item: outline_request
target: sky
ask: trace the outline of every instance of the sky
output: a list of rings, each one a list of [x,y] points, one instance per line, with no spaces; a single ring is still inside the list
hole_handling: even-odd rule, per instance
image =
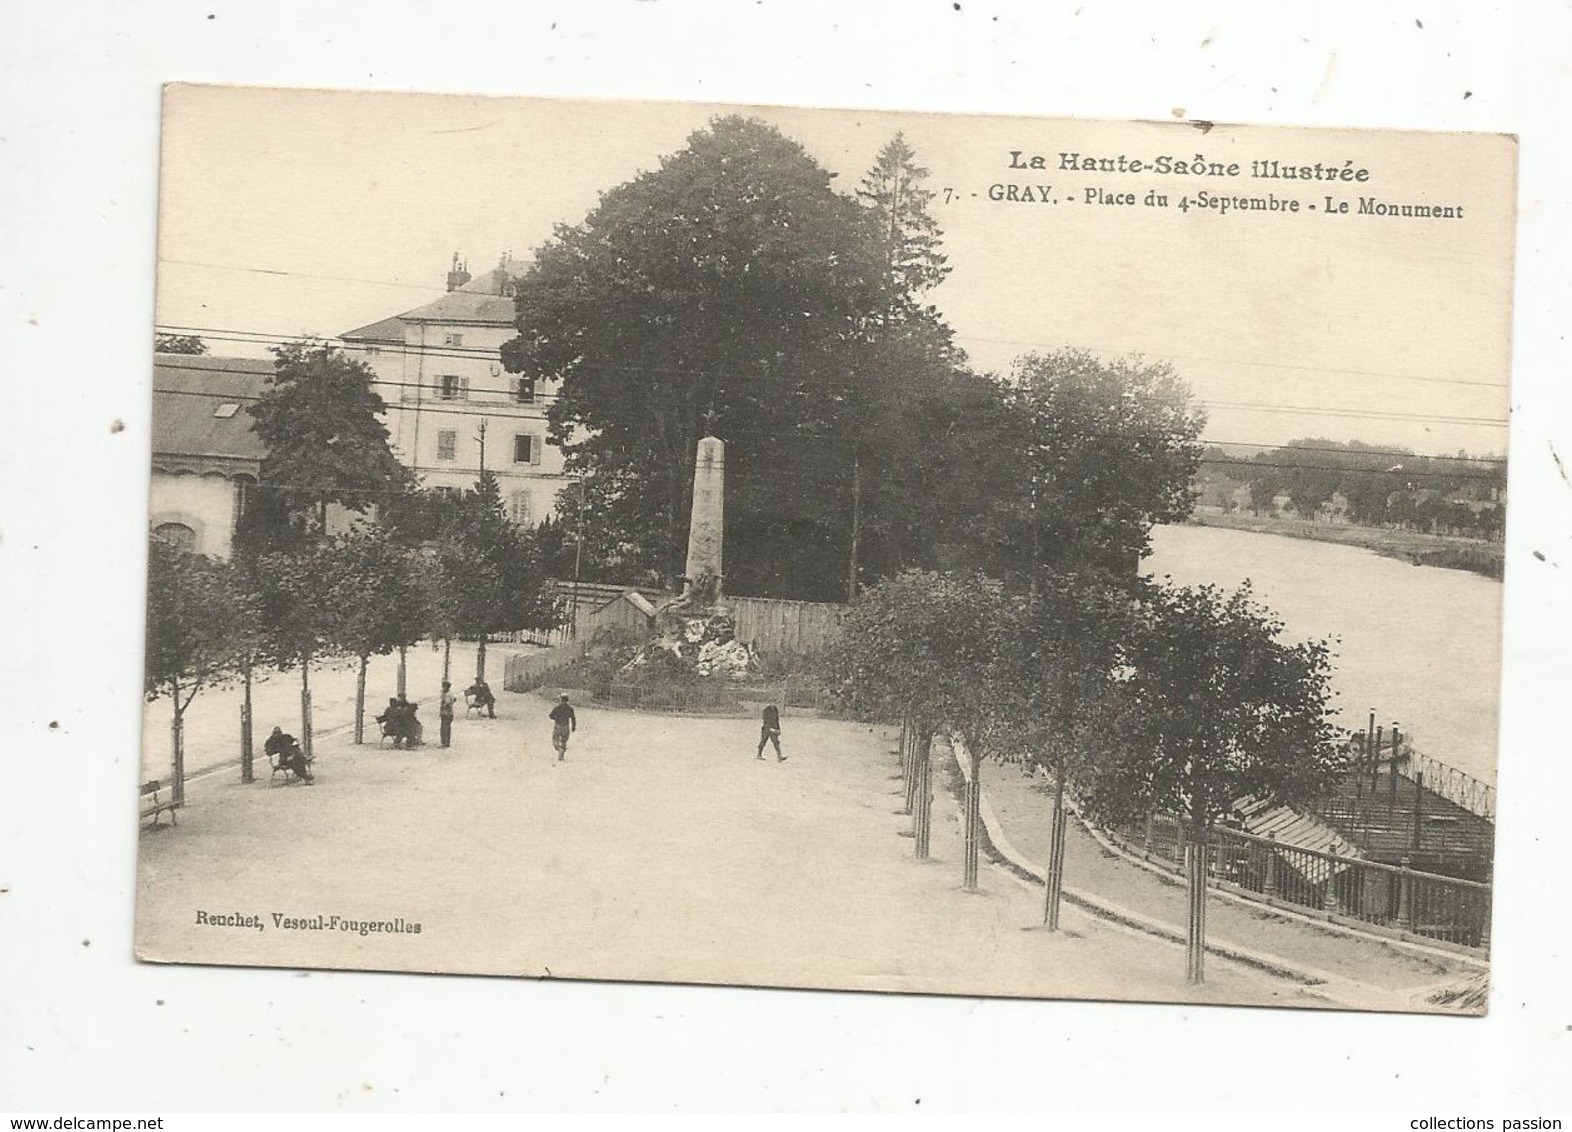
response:
[[[901,130],[925,166],[952,273],[931,295],[977,367],[1003,373],[1020,353],[1071,346],[1172,362],[1206,408],[1213,442],[1274,444],[1308,436],[1391,445],[1429,453],[1506,451],[1515,147],[1506,137],[1219,126],[1204,133],[1187,122],[1134,123],[749,107],[797,140],[851,192],[885,141]],[[162,155],[157,318],[161,327],[199,327],[215,353],[257,353],[213,334],[336,335],[440,296],[455,251],[478,273],[507,252],[523,259],[561,224],[579,223],[604,191],[656,166],[715,114],[739,109],[721,106],[177,86],[166,91]],[[1064,171],[1060,153],[1249,164],[1264,159],[1370,170],[1364,183]],[[1463,220],[1415,220],[1326,213],[1328,194],[1357,208],[1359,194],[1394,202],[1461,205]],[[1176,207],[1199,192],[1299,200],[1297,215]],[[989,199],[994,185],[1046,191],[1053,204]],[[1135,205],[1089,203],[1095,190],[1135,196]],[[1011,168],[1043,154],[1047,170]],[[1152,190],[1166,194],[1167,208],[1144,205]]]

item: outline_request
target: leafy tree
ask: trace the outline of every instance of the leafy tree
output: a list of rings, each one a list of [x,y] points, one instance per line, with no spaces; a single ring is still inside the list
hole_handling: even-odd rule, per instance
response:
[[[310,674],[312,662],[332,647],[339,634],[340,609],[337,603],[335,562],[325,543],[313,542],[258,556],[254,568],[267,654],[272,663],[283,670],[298,665],[301,675],[301,743],[309,755],[312,741]]]
[[[275,371],[265,392],[246,409],[254,419],[253,427],[268,448],[261,467],[261,483],[276,502],[296,512],[308,508],[314,512],[318,533],[325,533],[329,502],[359,512],[413,486],[411,475],[390,450],[387,430],[380,418],[387,406],[372,388],[373,372],[364,364],[323,343],[304,342],[275,347]]]
[[[358,524],[354,529],[326,544],[324,557],[331,566],[332,583],[330,600],[335,611],[332,627],[333,644],[358,658],[354,742],[363,742],[367,666],[370,656],[400,653],[398,692],[406,692],[406,649],[424,636],[430,623],[428,593],[422,582],[420,553],[394,539],[386,529]]]
[[[1133,723],[1130,746],[1104,767],[1093,784],[1090,802],[1102,815],[1126,818],[1155,809],[1178,814],[1187,831],[1187,866],[1191,906],[1190,979],[1199,983],[1203,975],[1206,842],[1211,827],[1245,796],[1273,800],[1286,805],[1304,804],[1328,787],[1345,767],[1347,755],[1335,744],[1330,705],[1331,651],[1322,640],[1291,645],[1281,640],[1282,622],[1254,602],[1248,583],[1229,595],[1213,587],[1158,586],[1151,589],[1126,650],[1130,671],[1127,688]]]
[[[1067,791],[1094,789],[1097,776],[1127,728],[1130,708],[1123,683],[1126,644],[1137,621],[1140,588],[1127,579],[1094,573],[1044,572],[1032,600],[1019,603],[1003,637],[1001,655],[989,672],[986,749],[1001,760],[1046,769],[1056,782],[1045,890],[1044,924],[1056,931],[1063,882]]]
[[[144,664],[144,689],[149,700],[167,695],[172,705],[172,796],[177,805],[183,802],[184,774],[184,712],[201,689],[223,680],[233,672],[257,613],[249,596],[223,565],[201,556],[185,553],[156,538],[149,541],[148,565],[147,636]]]
[[[856,395],[857,375],[847,373],[845,346],[882,310],[886,292],[884,269],[857,201],[833,191],[830,175],[797,144],[763,122],[735,116],[715,119],[654,170],[608,191],[580,225],[559,228],[517,287],[518,334],[502,351],[508,369],[562,384],[549,413],[551,440],[564,446],[570,471],[594,476],[594,520],[630,549],[625,560],[675,579],[683,570],[695,443],[710,427],[727,442],[729,524],[753,514],[760,538],[729,538],[727,576],[777,577],[781,596],[827,596],[839,592],[844,569],[812,572],[819,562],[842,563],[847,530],[841,492],[805,490],[806,482],[833,482],[847,461],[836,441],[837,398]],[[783,577],[768,560],[801,547],[810,551]]]
[[[204,340],[198,336],[161,333],[155,335],[155,352],[172,354],[193,355],[204,355],[208,353],[208,348]]]
[[[1184,518],[1193,506],[1192,482],[1203,451],[1198,438],[1206,417],[1192,405],[1189,389],[1169,365],[1132,359],[1103,360],[1083,350],[1065,349],[1047,353],[1030,353],[1017,360],[1005,391],[1008,431],[995,439],[1002,524],[1007,536],[989,572],[1032,579],[1045,565],[1071,569],[1091,566],[1130,574],[1148,546],[1151,526]]]
[[[949,725],[965,737],[972,762],[966,802],[965,884],[976,887],[979,834],[980,770],[984,744],[988,737],[986,704],[992,670],[999,660],[1012,603],[998,583],[979,575],[949,575],[910,570],[869,588],[843,621],[841,637],[831,655],[831,667],[841,699],[848,708],[866,717],[902,720],[917,737],[916,759],[908,770],[918,782],[914,821],[919,859],[926,859],[931,819],[928,789],[931,737],[938,728]]]
[[[478,638],[476,678],[484,679],[488,638],[498,632],[555,627],[556,612],[535,542],[506,519],[496,475],[483,471],[474,489],[456,499],[446,519],[445,534],[437,551],[436,565],[444,596],[438,607],[439,617],[459,634]]]

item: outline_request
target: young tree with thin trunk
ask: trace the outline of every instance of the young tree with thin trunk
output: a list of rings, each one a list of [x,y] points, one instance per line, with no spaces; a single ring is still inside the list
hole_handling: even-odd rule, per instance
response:
[[[333,623],[333,644],[358,658],[354,742],[364,742],[366,678],[369,657],[400,653],[398,692],[406,691],[405,660],[408,646],[422,639],[428,623],[427,594],[420,577],[420,562],[417,553],[380,528],[362,525],[327,543],[323,554],[332,571],[330,601],[337,613]]]
[[[1154,586],[1149,593],[1126,649],[1132,727],[1127,747],[1104,764],[1092,785],[1090,804],[1106,817],[1132,819],[1155,810],[1177,814],[1183,826],[1190,911],[1187,975],[1192,983],[1204,980],[1205,910],[1208,840],[1211,828],[1243,798],[1269,799],[1290,806],[1307,802],[1329,787],[1345,768],[1349,755],[1336,741],[1331,718],[1331,650],[1325,641],[1284,642],[1282,622],[1255,602],[1248,583],[1231,594],[1213,587]]]
[[[177,806],[184,802],[184,716],[192,700],[201,690],[224,680],[234,672],[256,612],[249,594],[235,585],[231,572],[218,562],[181,551],[156,538],[149,541],[148,573],[147,640],[144,662],[144,692],[150,700],[166,695],[172,706],[172,799]]]
[[[338,633],[338,609],[332,560],[321,543],[308,543],[292,551],[281,551],[259,556],[256,565],[263,628],[267,639],[269,657],[280,670],[298,665],[301,677],[301,743],[308,757],[312,752],[312,711],[310,677],[312,663],[331,647]]]
[[[1104,574],[1045,572],[1029,598],[1017,604],[999,659],[991,671],[986,745],[1001,760],[1044,769],[1053,778],[1054,794],[1044,898],[1044,926],[1058,930],[1067,830],[1067,794],[1093,784],[1105,752],[1115,749],[1128,722],[1124,649],[1136,620],[1138,594],[1128,581]]]
[[[832,654],[832,668],[842,702],[860,715],[904,722],[917,739],[911,771],[921,779],[913,812],[918,858],[926,860],[931,817],[927,785],[931,777],[930,754],[933,733],[947,726],[967,739],[972,771],[965,800],[966,830],[963,876],[968,889],[976,887],[979,840],[980,767],[989,672],[999,659],[1003,632],[1008,621],[1010,600],[997,583],[979,575],[949,575],[910,571],[871,586],[843,622],[841,637]]]

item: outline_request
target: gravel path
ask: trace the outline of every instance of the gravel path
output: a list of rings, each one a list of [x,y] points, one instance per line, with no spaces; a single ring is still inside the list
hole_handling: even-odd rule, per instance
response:
[[[1203,988],[1187,987],[1179,947],[1070,909],[1057,936],[1041,930],[1038,892],[1002,869],[984,868],[980,895],[962,892],[959,814],[943,795],[936,804],[932,862],[916,864],[900,808],[894,743],[888,732],[844,722],[787,718],[785,764],[754,760],[757,725],[751,720],[673,718],[579,707],[580,726],[565,764],[551,758],[546,699],[505,694],[498,720],[458,720],[453,750],[396,751],[352,746],[344,734],[319,743],[316,786],[242,785],[223,774],[194,781],[178,827],[143,833],[138,898],[138,954],[160,960],[1001,995],[1326,1006],[1326,994],[1244,966],[1216,961]],[[419,924],[415,932],[281,928],[276,916]],[[197,912],[254,917],[264,927],[198,926]]]

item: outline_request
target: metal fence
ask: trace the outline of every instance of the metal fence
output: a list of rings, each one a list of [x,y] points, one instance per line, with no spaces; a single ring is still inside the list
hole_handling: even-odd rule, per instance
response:
[[[1229,829],[1214,829],[1209,836],[1208,876],[1213,882],[1271,902],[1296,906],[1473,949],[1488,950],[1491,903],[1491,885],[1299,847]],[[1184,829],[1172,816],[1156,815],[1140,831],[1114,830],[1129,849],[1179,870],[1184,866]]]
[[[504,669],[503,688],[513,692],[526,692],[550,683],[557,674],[578,662],[585,653],[585,643],[577,641],[573,641],[535,653],[519,654],[508,657]]]
[[[783,684],[764,686],[749,685],[743,686],[704,681],[686,685],[663,683],[613,682],[601,701],[608,706],[660,713],[732,716],[758,716],[765,706],[771,704],[784,711],[788,702],[787,686]]]
[[[1424,787],[1476,815],[1493,820],[1495,815],[1495,792],[1493,787],[1463,772],[1422,754],[1413,752],[1402,770],[1410,778],[1422,778]]]

